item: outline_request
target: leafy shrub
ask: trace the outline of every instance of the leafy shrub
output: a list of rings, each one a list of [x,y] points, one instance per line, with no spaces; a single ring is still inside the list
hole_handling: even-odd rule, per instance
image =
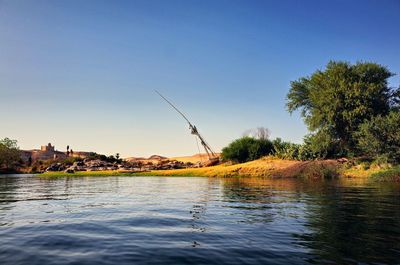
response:
[[[281,138],[276,138],[276,139],[272,141],[273,147],[273,154],[279,158],[284,159],[294,159],[298,157],[299,145],[297,144],[292,143],[283,141]]]
[[[372,164],[377,165],[385,165],[389,164],[389,159],[387,155],[380,155],[376,157],[372,162]]]
[[[232,142],[226,147],[222,149],[222,157],[224,161],[229,160],[234,162],[241,163],[254,160],[264,156],[272,153],[272,144],[270,140],[264,139],[257,139],[249,137],[242,137]]]
[[[387,160],[383,162],[400,163],[400,112],[393,111],[385,116],[377,116],[368,121],[363,123],[356,134],[358,142],[358,148],[365,154],[375,159],[383,160]]]
[[[309,160],[315,158],[315,157],[314,153],[310,150],[310,145],[306,144],[297,144],[283,141],[281,138],[276,138],[276,139],[272,141],[273,149],[273,154],[277,157],[282,159],[299,160]]]

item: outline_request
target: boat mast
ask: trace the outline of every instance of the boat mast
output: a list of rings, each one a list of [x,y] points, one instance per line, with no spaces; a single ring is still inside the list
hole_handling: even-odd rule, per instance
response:
[[[156,90],[154,91],[163,99],[174,109],[184,118],[189,125],[189,128],[192,134],[198,137],[204,149],[207,154],[209,159],[213,159],[217,157],[217,156],[210,146],[200,134],[197,129],[180,110],[176,107],[175,107],[173,103],[166,98],[159,92]]]

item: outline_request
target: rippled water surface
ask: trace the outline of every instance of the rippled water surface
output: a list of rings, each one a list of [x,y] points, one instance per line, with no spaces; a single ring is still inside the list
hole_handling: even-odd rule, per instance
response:
[[[0,176],[0,264],[230,264],[400,264],[400,188],[398,184],[366,184],[325,181],[306,182],[297,180],[229,179],[182,177],[118,177],[64,178],[48,179],[28,175]]]

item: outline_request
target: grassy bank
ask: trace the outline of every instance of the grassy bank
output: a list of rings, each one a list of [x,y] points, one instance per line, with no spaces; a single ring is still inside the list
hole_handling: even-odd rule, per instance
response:
[[[64,177],[68,176],[77,177],[101,176],[135,176],[139,174],[136,172],[116,171],[117,170],[110,171],[112,170],[108,170],[106,171],[77,171],[73,173],[57,172],[47,172],[40,174],[40,176],[49,177]]]
[[[108,176],[112,175],[127,176],[192,176],[215,177],[258,177],[291,178],[301,177],[316,178],[329,178],[339,176],[341,172],[339,164],[335,160],[313,161],[295,161],[278,159],[270,157],[266,157],[258,160],[240,164],[230,165],[223,164],[218,166],[199,168],[178,169],[174,170],[163,170],[139,173],[135,172],[105,171],[79,171],[72,174],[61,172],[48,172],[41,175],[44,176],[53,177],[64,176]]]
[[[347,169],[344,173],[345,176],[351,177],[356,178],[354,177],[363,178],[370,178],[371,180],[378,181],[387,181],[400,182],[400,166],[393,166],[395,167],[385,168],[378,168],[380,167],[365,169],[361,169],[354,167]]]
[[[400,165],[396,165],[398,166],[388,167],[382,167],[376,166],[364,168],[359,166],[353,166],[344,170],[343,172],[343,176],[347,177],[356,178],[368,178],[375,181],[393,181],[400,182]]]
[[[334,160],[310,161],[302,161],[284,160],[271,157],[267,157],[246,163],[230,165],[224,164],[212,167],[166,170],[161,170],[146,172],[107,171],[79,171],[71,174],[62,172],[48,172],[40,175],[48,177],[79,176],[83,177],[88,176],[188,176],[211,177],[257,177],[280,178],[305,178],[314,179],[342,177],[351,178],[371,178],[372,180],[395,181],[400,181],[400,166],[389,168],[371,168],[365,169],[359,166],[355,166],[349,167]]]
[[[245,163],[230,165],[221,164],[217,166],[201,168],[194,168],[175,170],[168,170],[139,173],[139,175],[175,176],[193,176],[216,177],[259,177],[282,178],[311,177],[309,178],[329,178],[341,175],[340,174],[340,168],[336,162],[331,160],[319,161],[302,161],[284,160],[271,157],[266,157],[261,159]]]

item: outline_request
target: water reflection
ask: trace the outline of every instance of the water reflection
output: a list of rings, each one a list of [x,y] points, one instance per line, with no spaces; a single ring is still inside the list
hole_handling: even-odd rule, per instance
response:
[[[4,205],[8,203],[10,201],[14,201],[15,191],[17,187],[17,178],[13,178],[12,176],[8,175],[0,175],[0,205]]]
[[[292,234],[295,239],[292,243],[308,249],[312,255],[306,260],[310,263],[317,264],[326,263],[347,264],[363,262],[368,263],[375,263],[396,264],[400,263],[400,190],[398,184],[380,184],[343,182],[318,180],[318,181],[251,179],[234,179],[224,181],[224,195],[231,200],[235,200],[245,203],[240,209],[252,211],[244,216],[247,222],[271,220],[282,218],[281,211],[269,211],[263,212],[267,203],[267,208],[275,209],[281,207],[278,202],[292,203],[304,206],[300,215],[291,215],[296,219],[304,219],[304,228]],[[265,220],[253,218],[255,211],[264,216]]]
[[[338,264],[373,263],[400,264],[400,186],[395,184],[374,184],[346,181],[326,181],[276,180],[249,178],[218,179],[212,178],[117,177],[81,178],[77,177],[49,179],[32,176],[0,176],[0,264],[52,264],[56,259],[59,264],[189,264],[316,264],[327,263]]]
[[[10,210],[14,207],[11,203],[11,202],[15,201],[15,191],[17,188],[17,179],[9,176],[3,175],[2,177],[0,174],[0,226],[4,226],[9,224],[2,219],[5,215],[6,211]]]
[[[307,226],[311,232],[302,234],[298,233],[294,235],[301,240],[301,244],[311,249],[315,255],[314,262],[320,262],[329,260],[340,264],[361,262],[370,263],[374,262],[394,264],[400,262],[399,252],[400,248],[400,223],[399,194],[398,190],[387,190],[383,192],[379,188],[365,187],[364,189],[348,187],[334,187],[325,188],[325,192],[314,194],[307,204]]]

